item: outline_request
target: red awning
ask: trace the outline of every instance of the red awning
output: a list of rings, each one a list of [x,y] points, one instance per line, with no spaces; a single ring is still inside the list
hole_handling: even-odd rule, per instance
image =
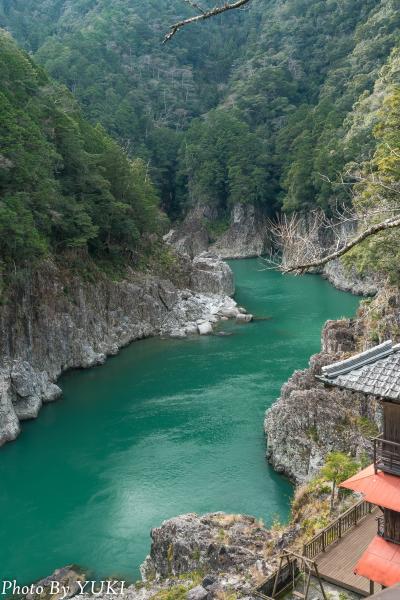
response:
[[[387,587],[400,583],[400,545],[389,542],[378,536],[376,536],[372,541],[358,562],[355,568],[355,573],[368,579]]]
[[[342,483],[341,487],[362,493],[366,501],[379,506],[395,511],[400,512],[400,477],[392,475],[379,471],[375,474],[374,465],[371,465],[360,472]]]

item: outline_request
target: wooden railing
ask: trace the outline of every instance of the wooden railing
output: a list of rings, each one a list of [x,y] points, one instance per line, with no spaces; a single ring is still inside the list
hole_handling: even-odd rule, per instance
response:
[[[400,475],[400,444],[386,440],[380,436],[373,439],[374,445],[374,461],[375,471],[379,470],[396,475]]]
[[[326,550],[326,548],[342,537],[346,532],[356,526],[359,521],[372,511],[372,505],[368,502],[362,500],[342,514],[334,521],[305,544],[303,548],[303,555],[311,560]]]

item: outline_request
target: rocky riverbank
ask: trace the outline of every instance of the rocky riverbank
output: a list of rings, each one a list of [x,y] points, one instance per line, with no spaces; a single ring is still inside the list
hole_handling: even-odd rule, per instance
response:
[[[381,412],[378,400],[371,398],[366,399],[363,395],[325,387],[315,379],[315,374],[321,374],[321,366],[347,357],[351,354],[364,350],[388,339],[398,342],[400,338],[400,298],[398,290],[384,287],[375,298],[363,301],[356,318],[352,320],[327,321],[322,333],[322,351],[311,358],[309,368],[302,371],[296,371],[282,388],[280,398],[267,412],[265,422],[265,432],[268,443],[267,456],[274,468],[298,483],[304,482],[315,474],[322,465],[327,454],[334,450],[349,453],[361,461],[371,455],[372,449],[370,440],[381,428]]]
[[[233,273],[227,264],[214,255],[205,253],[190,261],[176,256],[179,265],[175,282],[162,277],[129,271],[123,280],[116,281],[98,272],[95,278],[83,278],[49,262],[45,264],[28,278],[9,289],[7,300],[0,307],[0,445],[17,437],[20,431],[20,421],[37,417],[43,403],[53,401],[62,393],[55,383],[61,372],[73,368],[86,368],[103,363],[108,355],[115,355],[120,348],[135,340],[155,335],[177,337],[212,333],[214,324],[220,319],[233,318],[244,321],[250,319],[230,296],[234,293]]]
[[[61,600],[75,596],[82,600],[93,600],[93,591],[100,600],[115,600],[115,593],[122,600],[234,600],[238,598],[257,599],[257,588],[277,567],[282,550],[287,548],[300,553],[306,536],[313,535],[326,518],[332,518],[330,511],[330,493],[323,484],[314,483],[309,486],[303,486],[297,490],[293,503],[291,520],[285,527],[278,524],[267,530],[261,521],[252,516],[219,512],[200,515],[190,513],[167,520],[151,531],[151,550],[141,566],[142,580],[132,584],[111,580],[92,582],[92,575],[73,565],[59,569],[48,577],[32,585],[32,591],[25,596],[27,600]],[[335,510],[341,512],[354,502],[354,498],[347,496]],[[331,600],[340,600],[340,590],[331,589]]]
[[[338,289],[352,293],[356,295],[367,296],[374,296],[378,291],[383,284],[381,283],[376,275],[369,274],[361,276],[354,268],[350,270],[346,269],[340,260],[335,260],[324,266],[321,272],[322,277],[328,280],[332,285]]]
[[[223,221],[214,208],[206,205],[196,205],[189,210],[184,220],[165,236],[165,241],[177,251],[185,254],[192,258],[201,253],[209,250],[224,259],[245,258],[263,256],[274,250],[274,236],[271,232],[269,222],[265,214],[257,207],[251,204],[238,203],[231,210],[227,220]],[[336,260],[329,263],[319,270],[319,274],[330,282],[334,287],[357,295],[372,296],[382,287],[382,283],[376,275],[369,274],[361,275],[354,269],[346,269],[340,260]],[[329,253],[331,241],[324,230],[317,233],[317,239],[313,240],[314,245],[319,245],[324,253]],[[305,219],[299,225],[307,237],[308,227]],[[221,222],[223,226],[221,231]]]

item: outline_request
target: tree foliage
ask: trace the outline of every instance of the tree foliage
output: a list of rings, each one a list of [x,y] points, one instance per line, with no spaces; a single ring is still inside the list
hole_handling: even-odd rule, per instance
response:
[[[341,452],[332,452],[327,457],[325,463],[320,472],[321,476],[327,481],[332,482],[331,503],[331,510],[333,510],[336,490],[338,485],[356,473],[359,468],[359,464],[349,456]]]
[[[184,29],[164,47],[161,43],[168,26],[194,14],[189,2],[173,0],[76,0],[72,3],[65,0],[0,0],[0,20],[50,73],[52,77],[65,84],[77,97],[87,118],[93,123],[100,122],[106,131],[121,143],[130,156],[144,160],[160,194],[162,206],[174,220],[193,202],[210,202],[222,211],[233,202],[256,201],[270,213],[278,209],[303,212],[317,206],[329,211],[337,202],[349,202],[348,188],[340,185],[340,174],[352,163],[370,160],[377,144],[372,134],[375,123],[374,88],[382,68],[388,65],[392,49],[399,45],[400,14],[395,0],[252,0],[245,11],[232,11]],[[206,10],[214,7],[215,2],[206,0],[200,4]],[[224,157],[216,151],[215,144],[225,153]],[[210,123],[215,123],[217,132],[211,131]]]
[[[221,210],[240,202],[244,203],[261,204],[267,201],[273,206],[276,196],[276,186],[272,184],[273,159],[267,155],[265,146],[260,139],[250,131],[249,126],[238,118],[232,111],[216,110],[208,113],[205,119],[199,119],[193,122],[188,130],[182,152],[181,162],[184,175],[187,179],[189,197],[198,201],[212,204]]]
[[[85,249],[95,257],[117,254],[131,256],[137,249],[142,236],[158,229],[160,222],[157,196],[146,174],[146,166],[139,161],[132,162],[101,126],[93,127],[84,120],[73,98],[65,88],[52,82],[40,67],[36,66],[28,56],[19,50],[7,34],[0,32],[0,79],[2,83],[0,99],[0,254],[3,264],[19,264],[71,248]]]
[[[375,209],[374,222],[378,221],[389,214],[400,216],[400,85],[391,85],[384,99],[381,109],[378,113],[378,123],[375,128],[374,132],[377,144],[373,157],[363,165],[362,179],[357,186],[354,204],[357,210]],[[355,264],[361,273],[374,270],[388,277],[392,283],[398,284],[400,280],[400,240],[398,230],[383,231],[352,250],[346,259],[347,264]],[[400,58],[396,52],[396,60]]]

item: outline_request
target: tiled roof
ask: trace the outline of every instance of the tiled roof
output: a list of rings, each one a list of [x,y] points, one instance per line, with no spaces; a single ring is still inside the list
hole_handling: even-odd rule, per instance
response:
[[[400,344],[394,345],[390,340],[371,349],[356,355],[346,360],[337,362],[322,368],[323,375],[317,378],[330,385],[394,400],[400,401]]]

